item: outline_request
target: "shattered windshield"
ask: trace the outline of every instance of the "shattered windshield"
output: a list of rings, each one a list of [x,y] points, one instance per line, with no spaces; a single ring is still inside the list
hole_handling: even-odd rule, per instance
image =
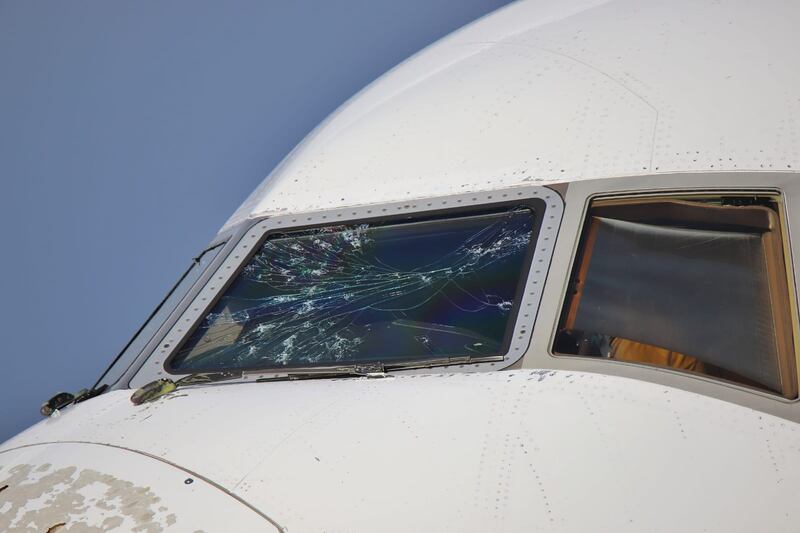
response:
[[[391,223],[342,225],[270,235],[167,364],[172,372],[318,366],[380,362],[384,364],[468,356],[479,358],[503,355],[508,348],[527,265],[530,261],[535,218],[532,208],[522,207],[509,210],[429,220]]]

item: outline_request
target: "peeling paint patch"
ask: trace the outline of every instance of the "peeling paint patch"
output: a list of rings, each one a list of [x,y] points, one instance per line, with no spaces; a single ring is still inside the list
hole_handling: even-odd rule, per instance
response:
[[[137,486],[128,481],[90,469],[78,470],[75,466],[55,469],[49,464],[36,465],[20,464],[9,468],[6,473],[7,477],[0,481],[0,487],[6,487],[0,496],[3,512],[0,516],[0,531],[13,531],[21,533],[59,533],[76,532],[97,533],[117,530],[141,533],[158,533],[177,522],[175,514],[167,514],[167,508],[159,504],[162,500],[148,487]]]

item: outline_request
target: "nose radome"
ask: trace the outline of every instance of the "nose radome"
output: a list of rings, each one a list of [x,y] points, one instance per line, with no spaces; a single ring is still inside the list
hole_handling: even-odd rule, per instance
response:
[[[167,532],[226,532],[234,523],[237,531],[278,531],[283,530],[271,518],[242,502],[211,482],[164,461],[119,447],[84,443],[53,443],[21,447],[0,453],[0,531],[66,533],[70,531]]]

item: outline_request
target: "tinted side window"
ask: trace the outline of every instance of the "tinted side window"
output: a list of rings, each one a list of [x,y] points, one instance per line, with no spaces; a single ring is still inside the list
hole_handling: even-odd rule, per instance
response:
[[[775,392],[790,398],[797,397],[797,372],[787,274],[777,201],[774,197],[747,197],[595,201],[590,207],[559,328],[555,351],[565,354],[607,358],[661,366],[701,374]]]

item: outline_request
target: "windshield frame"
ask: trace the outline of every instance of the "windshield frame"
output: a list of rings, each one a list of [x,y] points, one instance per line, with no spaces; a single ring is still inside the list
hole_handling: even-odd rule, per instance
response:
[[[296,214],[284,214],[252,220],[241,230],[239,240],[197,293],[178,319],[131,381],[133,387],[167,376],[177,379],[191,373],[170,369],[170,361],[264,243],[271,235],[305,231],[323,227],[369,223],[379,225],[386,225],[423,220],[455,218],[503,208],[526,207],[533,211],[534,218],[530,248],[518,282],[518,294],[522,296],[509,319],[510,343],[504,354],[475,358],[456,357],[445,360],[415,360],[406,365],[392,365],[393,369],[422,371],[438,367],[465,371],[504,369],[520,360],[527,349],[563,210],[563,201],[556,191],[542,186],[528,186],[423,199]],[[304,370],[321,371],[333,367],[340,368],[348,364],[338,363],[334,365],[302,365],[286,367],[232,369],[244,372],[243,380],[257,379]]]
[[[132,369],[137,369],[141,366],[143,354],[149,354],[153,345],[163,334],[164,326],[170,323],[170,319],[192,293],[197,285],[203,282],[215,263],[219,261],[221,253],[227,245],[227,239],[215,239],[196,256],[192,258],[188,266],[139,327],[100,375],[93,386],[93,390],[105,387],[113,389],[121,387],[130,376]]]

